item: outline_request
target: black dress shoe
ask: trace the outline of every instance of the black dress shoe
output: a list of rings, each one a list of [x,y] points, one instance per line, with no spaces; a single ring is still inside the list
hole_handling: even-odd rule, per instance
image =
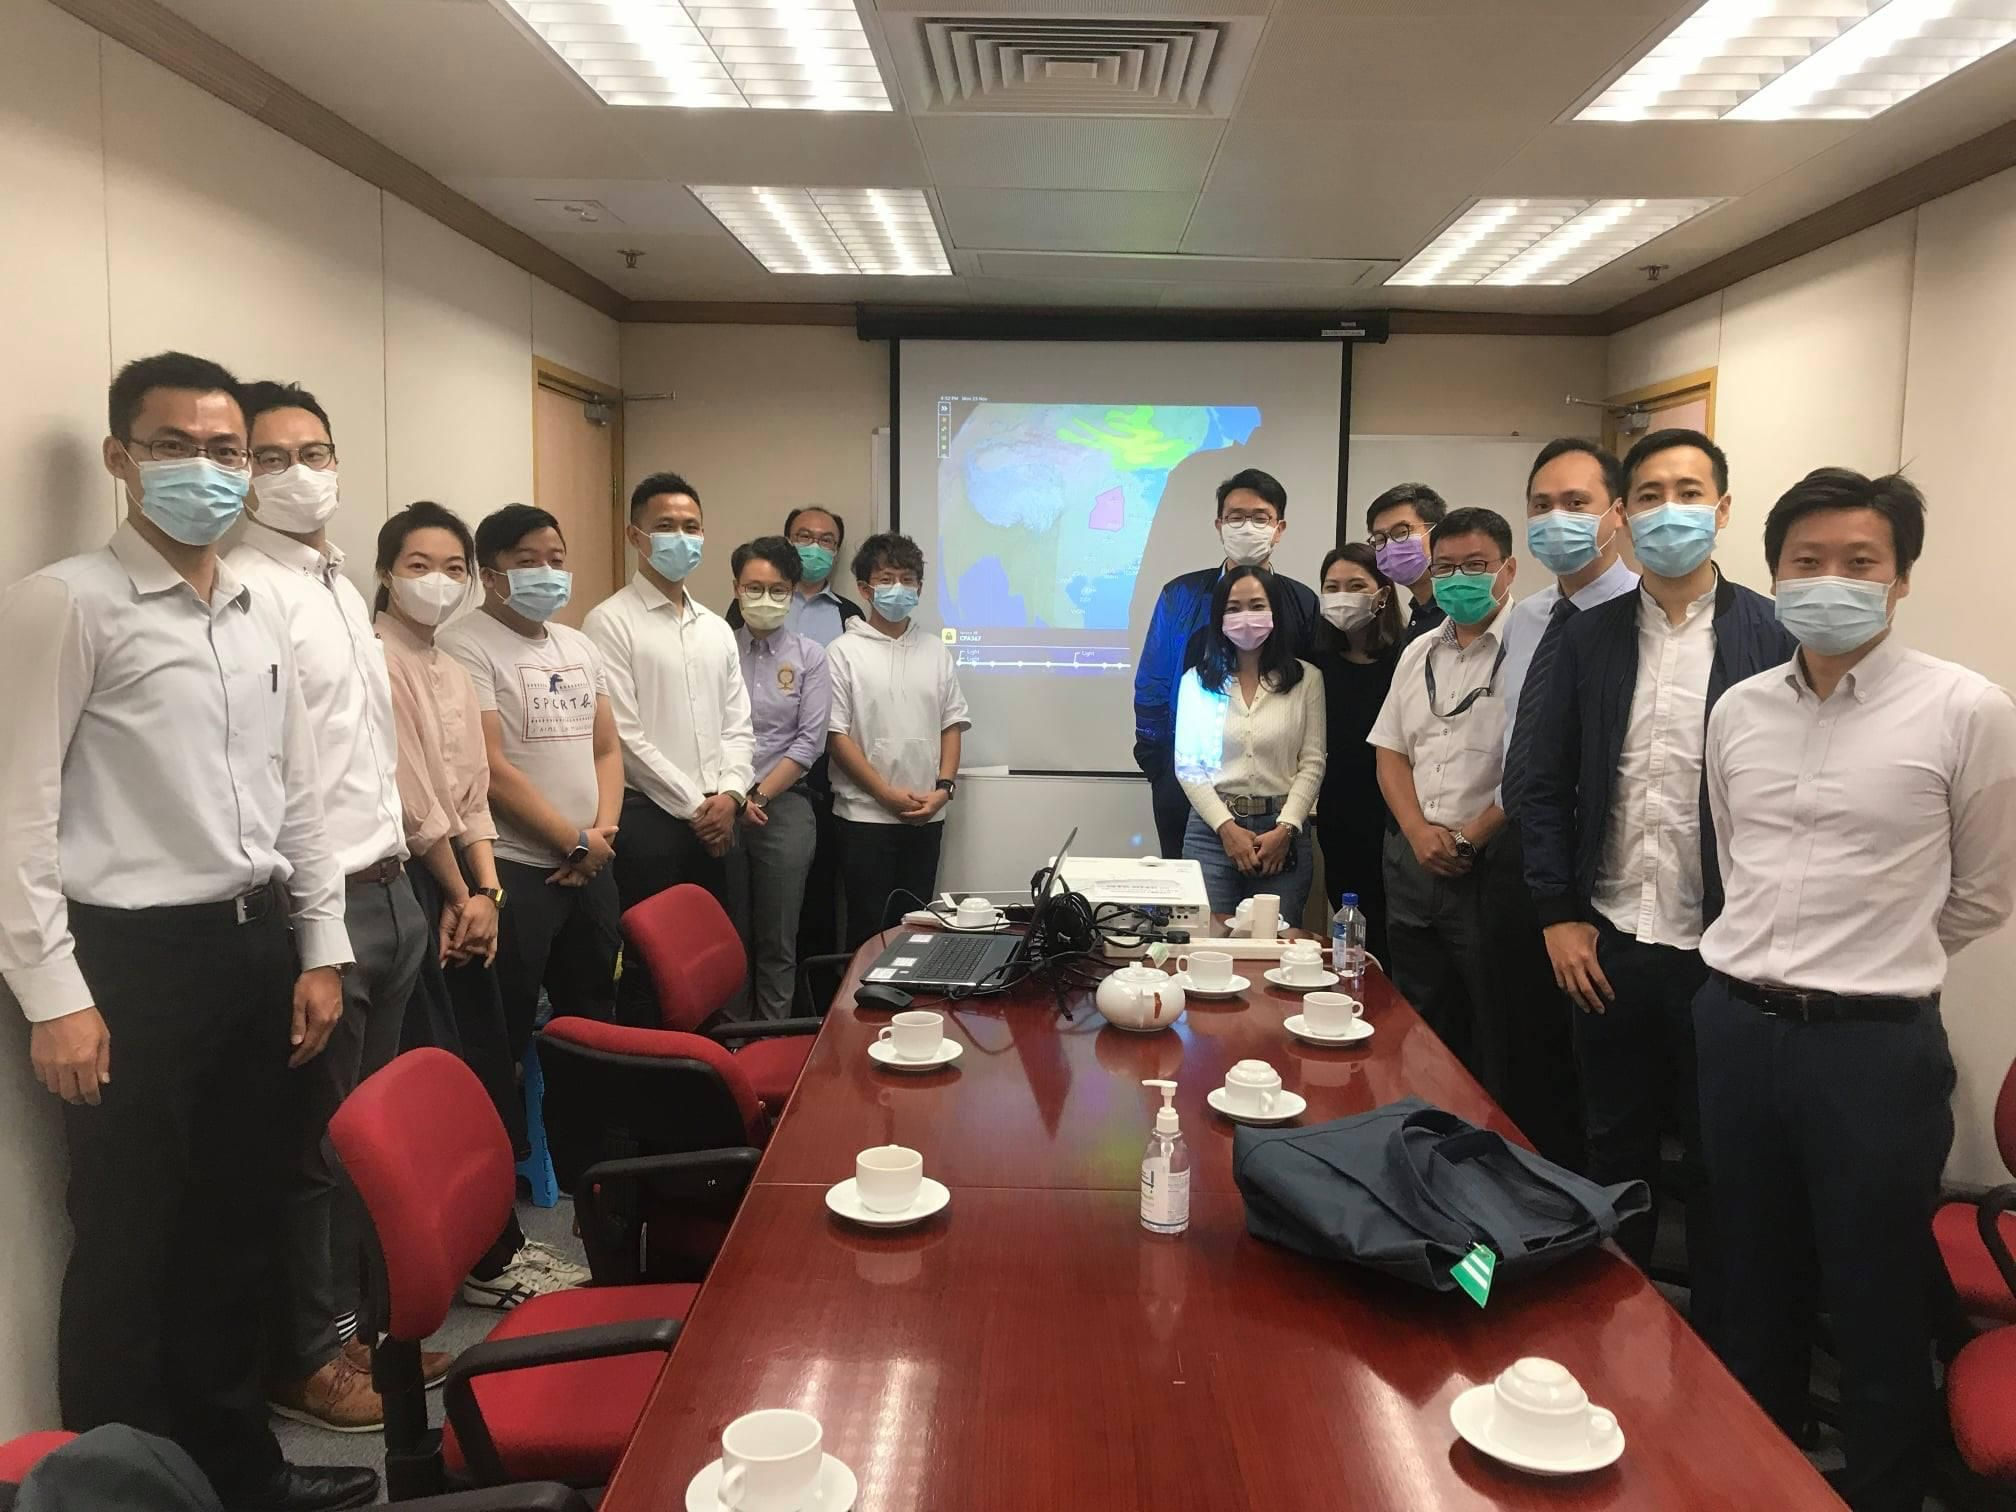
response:
[[[376,1500],[379,1486],[379,1473],[369,1468],[333,1466],[300,1466],[283,1463],[265,1484],[242,1495],[232,1503],[232,1512],[326,1512],[368,1506]]]

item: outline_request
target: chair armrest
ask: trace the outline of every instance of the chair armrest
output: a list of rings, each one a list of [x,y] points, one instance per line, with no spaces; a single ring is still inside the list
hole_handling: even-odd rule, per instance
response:
[[[824,1025],[824,1019],[817,1017],[800,1017],[783,1019],[728,1023],[709,1030],[708,1037],[725,1044],[740,1041],[816,1033]]]
[[[403,1512],[594,1512],[591,1504],[581,1491],[554,1482],[540,1482],[470,1490],[406,1501],[401,1504]]]
[[[444,1387],[444,1410],[472,1475],[486,1485],[504,1484],[509,1478],[474,1393],[473,1381],[489,1374],[655,1351],[669,1354],[680,1332],[681,1322],[671,1319],[639,1319],[502,1340],[488,1339],[463,1351],[451,1369]]]
[[[1977,1225],[1984,1244],[2012,1295],[2016,1297],[2016,1261],[2000,1229],[2000,1217],[2016,1209],[2016,1184],[2008,1184],[1993,1190],[1980,1197],[1977,1209]]]
[[[808,1006],[816,1005],[818,1001],[812,988],[812,974],[814,970],[831,970],[834,975],[835,996],[854,959],[853,951],[810,956],[799,961],[797,973],[797,991],[799,1000]],[[826,1004],[818,1010],[821,1015],[832,1005],[830,996]]]
[[[738,1204],[754,1176],[762,1151],[749,1147],[730,1148],[609,1160],[590,1166],[574,1184],[576,1210],[592,1274],[597,1284],[635,1285],[643,1276],[639,1214],[645,1192],[677,1201],[731,1206]]]

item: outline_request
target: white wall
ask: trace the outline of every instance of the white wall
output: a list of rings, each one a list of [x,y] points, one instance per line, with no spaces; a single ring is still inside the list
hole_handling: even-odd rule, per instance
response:
[[[345,503],[332,529],[360,580],[368,577],[376,532],[388,509],[429,494],[473,516],[532,493],[531,396],[534,353],[610,382],[619,379],[617,325],[39,0],[0,0],[0,283],[0,326],[15,376],[0,421],[0,583],[105,539],[116,520],[115,497],[98,461],[106,383],[118,363],[172,345],[214,357],[244,376],[300,380],[330,408],[341,458]],[[25,1025],[0,988],[0,1353],[0,1435],[54,1424],[54,1319],[67,1234],[61,1210],[62,1149],[55,1104],[28,1076]]]
[[[1768,592],[1761,542],[1763,520],[1775,498],[1814,466],[1843,464],[1871,474],[1903,467],[1925,491],[1930,506],[1928,545],[1898,619],[1901,634],[1928,652],[1966,663],[2008,687],[2016,687],[2016,658],[1999,595],[1971,593],[1982,545],[2005,536],[2008,489],[1995,443],[2016,406],[2016,170],[1993,177],[1611,338],[1608,391],[1617,394],[1708,367],[1717,367],[1716,438],[1729,453],[1736,512],[1720,557],[1736,577]],[[2016,931],[2006,929],[1955,960],[1944,1011],[1959,1073],[1952,1179],[1986,1183],[2009,1179],[1993,1145],[1990,1123],[1995,1095],[2016,1051],[2016,1016],[2010,1012],[2007,983],[2016,978]]]

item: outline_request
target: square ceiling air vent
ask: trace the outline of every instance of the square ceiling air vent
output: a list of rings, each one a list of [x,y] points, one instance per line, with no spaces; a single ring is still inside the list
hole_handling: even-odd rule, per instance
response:
[[[917,54],[907,72],[914,87],[913,108],[928,112],[1121,116],[1215,115],[1227,113],[1252,42],[1238,21],[1047,16],[988,17],[920,17],[913,38]],[[899,54],[912,51],[898,42]]]

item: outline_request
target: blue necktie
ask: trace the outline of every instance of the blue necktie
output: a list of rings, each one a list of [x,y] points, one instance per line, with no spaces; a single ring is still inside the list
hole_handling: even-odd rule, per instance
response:
[[[1501,794],[1505,811],[1516,818],[1518,789],[1529,762],[1540,716],[1541,691],[1559,650],[1562,628],[1578,607],[1566,596],[1558,599],[1550,612],[1548,624],[1535,650],[1524,681],[1516,713],[1513,735],[1501,780]]]

